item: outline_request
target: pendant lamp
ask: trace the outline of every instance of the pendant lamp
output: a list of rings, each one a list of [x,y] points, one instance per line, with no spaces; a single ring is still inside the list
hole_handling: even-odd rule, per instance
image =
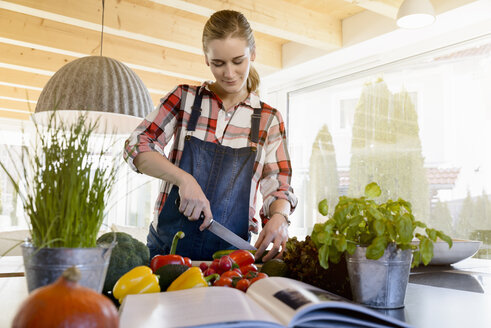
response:
[[[126,65],[114,59],[102,56],[104,29],[104,0],[102,1],[101,43],[99,56],[89,56],[80,58],[65,65],[52,76],[44,87],[37,102],[34,115],[34,119],[41,124],[46,124],[54,109],[58,115],[65,123],[74,122],[81,113],[86,114],[88,120],[98,120],[98,127],[96,132],[101,133],[124,134],[130,133],[153,108],[152,101],[147,89],[139,77]]]
[[[397,18],[397,25],[402,28],[419,28],[427,26],[432,24],[435,20],[435,15],[433,6],[429,0],[404,0],[400,7],[398,11]]]
[[[43,89],[37,102],[35,110],[35,119],[39,122],[45,122],[54,108],[64,121],[69,121],[77,116],[81,112],[87,111],[88,119],[99,119],[98,132],[105,132],[123,134],[131,132],[145,116],[153,110],[153,104],[147,89],[141,80],[129,67],[114,59],[102,56],[86,56],[73,61],[65,65],[52,76]]]

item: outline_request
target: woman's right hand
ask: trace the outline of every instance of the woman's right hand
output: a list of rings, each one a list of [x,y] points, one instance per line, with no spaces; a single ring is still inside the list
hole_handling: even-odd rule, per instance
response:
[[[155,151],[151,151],[141,153],[134,158],[134,163],[140,172],[166,181],[179,187],[180,205],[178,210],[191,220],[197,220],[200,216],[202,211],[206,217],[200,227],[201,231],[208,227],[212,219],[212,215],[209,202],[195,178],[191,175],[169,161],[166,157]]]
[[[200,229],[202,231],[208,227],[212,220],[212,216],[210,204],[204,193],[195,178],[191,175],[186,173],[178,183],[180,202],[179,211],[185,215],[189,220],[194,221],[199,219],[201,212],[203,212],[205,217],[204,222],[201,224]]]

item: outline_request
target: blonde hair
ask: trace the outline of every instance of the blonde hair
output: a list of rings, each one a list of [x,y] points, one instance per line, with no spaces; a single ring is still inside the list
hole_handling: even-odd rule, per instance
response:
[[[255,51],[255,41],[253,33],[249,23],[244,15],[239,12],[231,10],[222,10],[216,12],[209,18],[204,27],[202,39],[203,49],[205,53],[208,51],[208,43],[213,40],[221,39],[225,39],[229,37],[240,38],[246,41],[248,46],[251,51]],[[247,81],[247,88],[249,92],[256,92],[260,83],[260,78],[258,73],[255,68],[251,64]]]

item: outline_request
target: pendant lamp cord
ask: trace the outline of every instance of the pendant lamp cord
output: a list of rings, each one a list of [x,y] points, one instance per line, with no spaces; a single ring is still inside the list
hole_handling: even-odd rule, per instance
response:
[[[104,0],[102,0],[102,15],[101,32],[101,39],[100,44],[101,42],[100,51],[100,56],[102,56],[103,42],[104,25]]]

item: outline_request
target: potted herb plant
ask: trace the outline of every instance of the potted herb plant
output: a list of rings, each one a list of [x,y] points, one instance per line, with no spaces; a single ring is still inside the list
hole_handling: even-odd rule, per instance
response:
[[[442,232],[428,227],[422,222],[416,220],[412,213],[410,203],[402,199],[396,201],[390,200],[379,204],[373,200],[381,194],[380,186],[373,182],[365,187],[365,196],[354,198],[341,196],[332,216],[326,221],[315,225],[312,234],[312,240],[318,249],[320,265],[327,269],[330,261],[337,264],[342,257],[346,256],[349,277],[354,300],[372,307],[381,308],[397,308],[403,306],[406,288],[408,282],[410,267],[422,263],[426,265],[430,262],[433,256],[433,242],[440,238],[452,246],[452,239]],[[319,204],[319,212],[324,215],[328,215],[326,203],[322,200]]]
[[[19,155],[9,151],[8,159],[0,159],[0,167],[5,171],[15,190],[20,195],[27,220],[31,239],[22,245],[28,290],[31,291],[36,288],[54,282],[66,268],[76,265],[82,273],[80,284],[101,292],[110,257],[112,245],[100,246],[96,244],[97,236],[105,216],[105,208],[119,165],[113,154],[109,154],[110,147],[107,137],[102,137],[103,141],[96,145],[95,130],[99,121],[88,121],[86,115],[80,115],[71,123],[65,123],[58,116],[54,110],[44,126],[34,121],[35,140],[31,147],[23,146]]]

